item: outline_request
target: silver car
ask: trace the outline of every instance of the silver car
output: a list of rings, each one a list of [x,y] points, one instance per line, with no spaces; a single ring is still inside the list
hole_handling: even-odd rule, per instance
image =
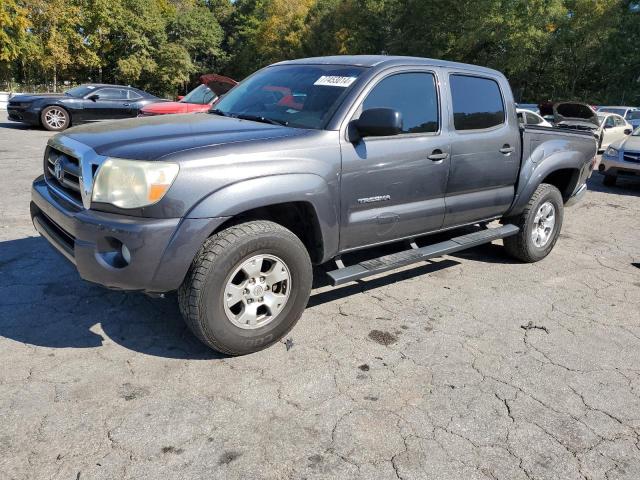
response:
[[[610,144],[603,154],[601,162],[598,169],[604,176],[603,183],[609,186],[615,185],[618,176],[640,176],[640,128],[637,128],[631,135]]]

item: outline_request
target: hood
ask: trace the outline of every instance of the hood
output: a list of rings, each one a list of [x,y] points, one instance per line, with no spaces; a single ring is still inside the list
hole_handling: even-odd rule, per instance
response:
[[[573,123],[586,126],[600,128],[600,123],[596,113],[588,104],[580,102],[559,102],[557,103],[546,103],[539,105],[540,113],[543,117],[547,115],[553,115],[555,124],[560,124],[569,125]]]
[[[627,151],[640,152],[640,135],[636,136],[630,135],[622,139],[617,141],[610,144],[610,146],[615,148],[619,150],[623,149]]]
[[[200,82],[208,86],[217,96],[221,96],[225,94],[236,85],[238,82],[228,77],[216,74],[208,74],[200,76]]]
[[[90,147],[100,155],[142,160],[154,160],[186,150],[231,143],[262,140],[302,135],[306,130],[267,124],[208,114],[187,114],[140,117],[132,119],[101,123],[72,128],[63,134]]]
[[[195,112],[206,112],[211,108],[211,104],[194,104],[179,102],[159,102],[146,105],[141,110],[142,113],[149,113],[158,115],[167,114],[194,113]]]
[[[11,97],[9,101],[12,102],[32,102],[39,99],[46,98],[54,98],[58,97],[59,98],[63,97],[72,98],[67,96],[62,93],[46,93],[44,94],[22,94]]]

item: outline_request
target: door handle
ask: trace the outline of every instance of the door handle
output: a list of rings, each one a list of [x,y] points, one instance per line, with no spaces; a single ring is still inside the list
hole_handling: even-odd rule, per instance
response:
[[[505,144],[499,151],[504,154],[507,155],[514,152],[515,150],[514,148],[507,144]]]
[[[123,103],[123,106],[128,107],[130,106],[130,103]]]
[[[448,153],[444,152],[443,152],[439,149],[435,149],[427,158],[435,162],[444,160],[448,157]]]

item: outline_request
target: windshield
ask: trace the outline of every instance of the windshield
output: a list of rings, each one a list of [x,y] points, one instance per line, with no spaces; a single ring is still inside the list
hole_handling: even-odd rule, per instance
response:
[[[182,103],[201,104],[207,104],[212,102],[217,96],[212,92],[208,86],[202,84],[187,94],[181,101]]]
[[[638,127],[633,131],[632,136],[640,136],[640,127]]]
[[[216,106],[214,113],[232,116],[249,117],[295,127],[317,129],[322,129],[331,117],[364,68],[354,66],[332,65],[280,65],[266,68],[248,78],[230,91]]]
[[[91,85],[81,85],[70,89],[64,92],[66,95],[78,98],[82,98],[97,88]]]
[[[598,112],[613,113],[623,116],[625,115],[626,111],[626,109],[620,108],[609,108],[605,107],[604,108],[600,108],[599,107]]]

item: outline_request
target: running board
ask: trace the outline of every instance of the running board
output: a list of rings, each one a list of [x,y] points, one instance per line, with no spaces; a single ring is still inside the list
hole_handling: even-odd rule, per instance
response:
[[[517,234],[520,230],[516,225],[508,224],[498,228],[488,229],[457,237],[438,243],[383,256],[369,260],[353,265],[327,272],[334,286],[340,285],[378,274],[432,258],[460,251]]]

